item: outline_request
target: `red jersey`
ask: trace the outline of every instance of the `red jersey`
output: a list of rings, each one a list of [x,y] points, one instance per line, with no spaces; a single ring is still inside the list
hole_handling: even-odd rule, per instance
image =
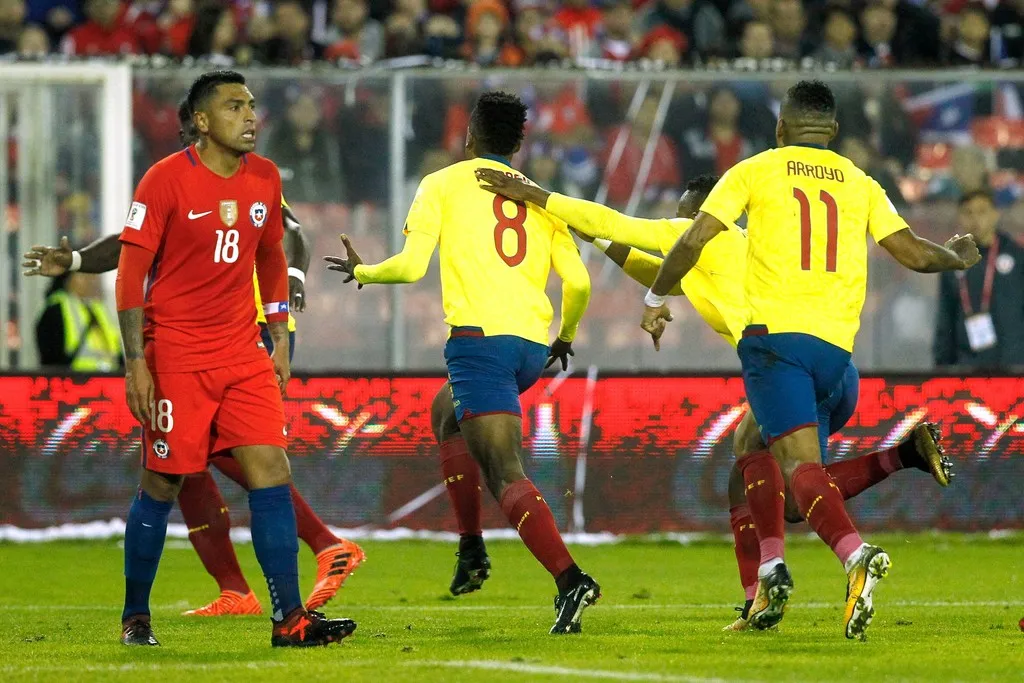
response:
[[[131,27],[119,20],[109,30],[92,21],[83,24],[71,30],[64,38],[62,44],[62,51],[68,55],[83,55],[88,56],[137,54],[142,51],[138,35]]]
[[[274,162],[254,154],[245,154],[237,172],[230,178],[221,178],[204,165],[193,146],[165,158],[150,168],[138,185],[120,240],[143,248],[156,254],[146,288],[144,310],[147,365],[156,372],[183,372],[209,369],[267,358],[256,322],[253,276],[257,247],[278,244],[283,238],[280,174]]]

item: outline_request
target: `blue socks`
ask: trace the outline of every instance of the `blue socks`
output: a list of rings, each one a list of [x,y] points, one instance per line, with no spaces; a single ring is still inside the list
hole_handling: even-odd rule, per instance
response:
[[[129,511],[125,534],[125,565],[124,574],[126,579],[125,600],[122,621],[133,615],[150,615],[149,599],[164,544],[169,514],[174,503],[155,500],[141,489],[134,499]]]
[[[272,619],[279,622],[292,611],[303,606],[299,591],[297,562],[298,544],[296,521],[290,488],[287,484],[274,487],[251,490],[248,497],[251,514],[251,527],[254,550],[266,578],[272,604]]]

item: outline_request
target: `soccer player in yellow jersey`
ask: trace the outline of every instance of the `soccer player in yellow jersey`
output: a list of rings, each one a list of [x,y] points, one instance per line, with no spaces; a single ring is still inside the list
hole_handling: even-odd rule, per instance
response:
[[[631,277],[648,288],[652,285],[663,260],[642,250],[668,252],[696,216],[718,179],[714,176],[700,176],[691,180],[678,203],[676,219],[637,219],[589,201],[557,195],[489,169],[478,169],[478,177],[487,190],[539,206],[570,224],[583,240],[591,241]],[[739,339],[746,308],[743,286],[747,247],[745,236],[738,229],[724,234],[702,251],[698,263],[669,294],[686,296],[707,324],[735,348]],[[949,484],[951,464],[938,445],[939,435],[937,425],[926,423],[916,425],[907,439],[893,448],[829,464],[825,469],[846,500],[877,484],[899,469],[914,468],[931,474],[941,487]],[[747,597],[739,617],[725,630],[745,630],[756,593],[760,548],[746,502],[744,480],[737,463],[742,456],[766,449],[749,411],[736,430],[735,449],[737,460],[730,473],[728,492],[732,528],[741,583]],[[820,431],[822,454],[827,454],[827,437],[843,428],[853,414],[859,393],[859,376],[851,360],[843,379],[817,404],[819,422],[829,427]],[[791,500],[787,498],[786,521],[797,522],[803,519]]]
[[[891,559],[881,548],[864,543],[845,510],[842,495],[822,467],[817,406],[848,370],[866,289],[868,233],[904,266],[923,273],[967,269],[981,258],[971,236],[955,237],[944,247],[916,236],[894,209],[879,184],[841,156],[826,149],[838,130],[834,95],[821,81],[800,81],[786,93],[776,131],[778,147],[750,158],[730,169],[712,191],[692,225],[669,252],[646,298],[642,326],[657,341],[670,317],[664,298],[697,262],[706,245],[729,228],[743,213],[747,214],[748,254],[744,288],[748,306],[746,324],[738,349],[747,397],[770,453],[761,450],[743,458],[740,465],[747,488],[747,500],[761,549],[758,587],[749,622],[757,629],[778,624],[794,583],[783,560],[785,491],[788,486],[802,515],[843,564],[848,576],[848,596],[844,620],[847,638],[862,637],[874,613],[872,595],[875,585],[886,575]]]
[[[490,571],[480,527],[480,475],[529,550],[553,576],[557,586],[555,634],[579,632],[581,612],[601,595],[599,585],[579,568],[564,545],[548,505],[524,473],[521,462],[522,428],[519,394],[535,383],[547,365],[560,358],[564,367],[590,295],[589,277],[567,225],[544,211],[481,190],[473,171],[480,165],[522,178],[509,164],[522,143],[527,110],[517,96],[492,91],[481,95],[472,113],[466,144],[467,160],[423,178],[406,221],[407,242],[402,252],[377,265],[364,265],[344,236],[347,258],[327,257],[331,269],[347,273],[361,285],[407,283],[423,278],[434,250],[439,244],[443,304],[450,335],[444,350],[456,420],[439,435],[443,474],[460,529],[459,555],[451,590],[454,595],[478,589]],[[554,311],[544,289],[552,266],[563,280],[561,325],[556,339],[549,349],[547,342]]]
[[[239,615],[260,615],[262,611],[258,598],[249,586],[240,567],[230,539],[230,519],[227,506],[211,473],[207,470],[184,478],[177,500],[189,532],[189,539],[205,568],[218,585],[220,596],[204,606],[184,612],[187,616],[207,617]],[[357,544],[336,536],[316,514],[292,483],[291,488],[299,536],[316,555],[318,569],[314,587],[306,602],[307,609],[316,610],[333,598],[353,571],[365,560],[365,553]],[[118,233],[100,239],[78,251],[73,251],[65,237],[58,247],[35,246],[25,254],[24,274],[56,277],[68,272],[102,273],[117,269],[121,247]],[[284,243],[289,265],[289,297],[291,310],[302,312],[305,308],[305,276],[310,260],[309,248],[299,222],[282,195],[281,199],[285,233]],[[208,462],[248,491],[248,483],[240,466],[230,453],[216,453]],[[185,100],[178,109],[183,146],[189,146],[197,138],[188,104]],[[258,321],[263,342],[270,354],[273,350],[273,343],[268,332],[258,285],[254,287]],[[295,350],[295,319],[289,314],[290,352]]]

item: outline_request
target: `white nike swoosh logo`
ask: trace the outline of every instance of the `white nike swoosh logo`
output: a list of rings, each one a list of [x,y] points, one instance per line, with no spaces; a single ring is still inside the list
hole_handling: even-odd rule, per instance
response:
[[[191,220],[194,220],[203,217],[212,213],[211,211],[195,214],[191,209],[187,217]]]

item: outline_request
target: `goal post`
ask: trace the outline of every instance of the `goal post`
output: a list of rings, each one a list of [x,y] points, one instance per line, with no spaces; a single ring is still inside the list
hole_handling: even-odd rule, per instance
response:
[[[21,252],[33,244],[56,244],[58,237],[57,176],[61,143],[83,124],[61,111],[70,91],[86,92],[85,105],[95,109],[98,169],[92,169],[99,177],[96,216],[98,234],[103,235],[118,231],[130,203],[132,187],[132,87],[131,68],[128,64],[92,63],[5,64],[0,71],[0,141],[15,139],[18,160],[12,167],[6,154],[0,158],[0,229],[5,230],[15,217],[8,215],[8,207],[15,206],[9,188],[16,187],[18,240],[0,240],[0,252],[5,267],[19,268]],[[37,367],[38,357],[31,335],[35,320],[44,305],[44,296],[48,283],[40,278],[20,278],[0,277],[0,370],[12,369],[9,327],[9,301],[17,301],[18,325],[21,341],[17,364],[21,367]],[[106,277],[105,294],[112,304],[113,275]]]

